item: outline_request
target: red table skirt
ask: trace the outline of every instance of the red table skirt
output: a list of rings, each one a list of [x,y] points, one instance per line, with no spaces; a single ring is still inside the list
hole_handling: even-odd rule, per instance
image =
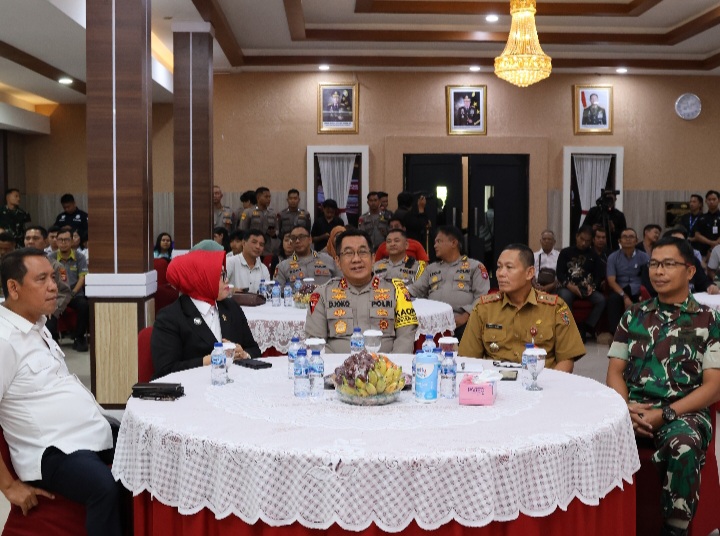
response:
[[[436,532],[445,536],[618,536],[635,534],[635,486],[625,483],[624,490],[615,487],[597,506],[587,506],[577,499],[572,501],[565,512],[559,509],[549,516],[536,518],[521,514],[518,519],[510,522],[494,522],[484,527],[476,528],[465,527],[454,521],[444,525]],[[186,516],[179,514],[175,508],[166,506],[151,498],[147,491],[134,498],[135,536],[217,536],[231,534],[235,536],[316,536],[319,530],[307,528],[297,523],[281,527],[272,527],[260,521],[253,525],[248,525],[236,516],[230,516],[221,520],[216,519],[213,513],[206,509],[194,515]],[[389,534],[373,525],[362,532],[347,531],[334,524],[323,533],[333,536],[377,536]],[[427,536],[428,532],[420,528],[413,521],[400,535],[405,536]]]

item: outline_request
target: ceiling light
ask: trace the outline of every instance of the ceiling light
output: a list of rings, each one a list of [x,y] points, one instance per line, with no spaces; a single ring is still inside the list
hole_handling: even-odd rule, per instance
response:
[[[627,68],[621,67],[620,67],[616,69],[616,72],[619,74],[624,74],[628,72]]]
[[[493,23],[497,22],[499,19],[498,15],[492,14],[485,16],[485,18],[486,22]]]
[[[512,21],[507,43],[503,52],[500,56],[495,58],[495,74],[500,78],[520,87],[526,87],[547,78],[551,72],[551,58],[544,53],[540,45],[535,24],[535,0],[510,0],[510,13],[512,17]]]
[[[71,78],[67,77],[62,77],[57,81],[61,84],[66,85],[70,85],[74,82],[73,81]]]
[[[481,69],[481,67],[479,66],[470,66],[469,69],[472,72],[479,72]]]
[[[324,64],[319,66],[319,70],[324,71],[328,71],[330,68],[330,66],[326,64]]]

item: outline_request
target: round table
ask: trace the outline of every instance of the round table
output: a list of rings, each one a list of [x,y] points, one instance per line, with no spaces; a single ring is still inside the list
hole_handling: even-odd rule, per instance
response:
[[[295,399],[284,357],[268,358],[274,367],[257,371],[233,366],[231,385],[211,387],[208,367],[173,373],[162,380],[184,384],[186,396],[170,403],[129,399],[122,423],[112,473],[139,497],[141,518],[158,500],[179,524],[198,515],[207,523],[265,524],[271,527],[326,529],[331,526],[356,532],[373,527],[396,533],[412,527],[435,531],[450,523],[469,528],[495,526],[497,521],[530,520],[586,509],[576,516],[580,524],[595,523],[614,534],[634,533],[634,489],[628,484],[640,464],[626,404],[614,391],[590,379],[551,370],[544,371],[540,378],[541,392],[525,392],[517,382],[501,382],[495,406],[460,406],[456,400],[445,400],[429,405],[415,403],[410,392],[402,392],[397,402],[384,407],[359,407],[342,404],[330,390],[320,399]],[[162,528],[149,530],[147,519],[136,520],[136,534],[166,534]],[[341,355],[326,355],[326,373],[343,361]],[[409,356],[390,356],[408,371],[412,360]],[[573,526],[556,534],[596,534]],[[614,509],[623,504],[633,512],[602,510],[605,504]],[[474,369],[491,363],[468,359]]]
[[[283,354],[287,353],[291,338],[296,335],[305,338],[305,323],[307,310],[293,307],[273,307],[269,302],[263,305],[255,307],[242,306],[251,331],[262,352],[272,348]],[[428,333],[435,335],[442,334],[448,331],[455,331],[455,322],[452,307],[447,303],[424,299],[414,299],[413,304],[417,314],[419,325],[416,335],[416,340]]]
[[[716,295],[712,295],[705,292],[695,293],[692,294],[695,299],[699,303],[707,306],[713,309],[720,310],[720,294]]]

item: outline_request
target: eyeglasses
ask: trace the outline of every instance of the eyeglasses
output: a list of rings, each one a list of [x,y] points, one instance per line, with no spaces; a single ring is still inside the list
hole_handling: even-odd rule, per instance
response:
[[[70,242],[73,240],[70,238],[56,238],[57,242]]]
[[[223,268],[221,271],[221,277],[223,281],[227,281],[228,279],[228,275],[226,269]]]
[[[298,242],[304,239],[310,238],[310,236],[308,233],[307,235],[303,234],[304,235],[290,235],[290,240],[297,242]]]
[[[678,267],[683,266],[689,267],[690,265],[687,263],[670,259],[667,259],[662,261],[652,260],[648,262],[648,268],[651,270],[656,270],[660,268],[667,269],[671,270]]]
[[[356,255],[361,258],[370,257],[371,255],[371,251],[367,249],[360,249],[356,251],[350,250],[345,250],[339,253],[339,256],[348,259],[353,259]]]
[[[637,237],[634,235],[621,235],[620,238],[623,239],[634,239]]]

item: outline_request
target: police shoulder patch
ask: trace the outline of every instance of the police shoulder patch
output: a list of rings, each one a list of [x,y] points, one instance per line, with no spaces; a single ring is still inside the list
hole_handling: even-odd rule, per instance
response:
[[[489,294],[481,296],[480,298],[480,302],[484,304],[490,303],[502,300],[503,296],[501,293],[492,293],[494,294]]]
[[[558,296],[549,294],[541,293],[537,293],[537,302],[543,304],[555,306],[557,304]]]

